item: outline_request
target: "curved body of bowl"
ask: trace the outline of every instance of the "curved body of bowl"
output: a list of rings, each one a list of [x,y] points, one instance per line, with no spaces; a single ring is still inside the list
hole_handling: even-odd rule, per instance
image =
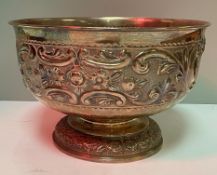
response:
[[[190,20],[157,19],[147,18],[71,18],[59,19],[31,19],[12,21],[11,24],[14,25],[17,41],[17,50],[20,67],[24,82],[26,86],[38,100],[46,104],[51,107],[68,114],[74,113],[82,115],[87,117],[91,116],[112,118],[117,116],[128,117],[154,114],[170,107],[181,100],[192,87],[196,80],[201,56],[204,50],[205,42],[204,31],[208,24],[207,22]]]
[[[21,73],[26,86],[38,100],[59,111],[69,114],[59,121],[53,133],[53,140],[60,149],[69,154],[82,159],[100,162],[124,162],[137,160],[152,155],[160,149],[163,142],[159,125],[147,116],[160,112],[168,108],[180,101],[193,86],[196,80],[201,56],[204,50],[205,44],[204,30],[210,24],[204,21],[190,20],[158,19],[150,18],[127,18],[108,17],[104,18],[64,18],[42,19],[30,19],[16,20],[11,22],[15,29],[17,41],[17,50]]]

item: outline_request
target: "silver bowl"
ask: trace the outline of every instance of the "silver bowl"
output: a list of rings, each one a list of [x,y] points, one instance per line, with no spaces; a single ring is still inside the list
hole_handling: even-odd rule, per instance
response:
[[[102,18],[60,18],[24,19],[11,21],[10,24],[14,26],[17,42],[17,50],[19,63],[24,82],[35,98],[50,107],[67,114],[57,125],[53,135],[54,141],[59,148],[69,154],[87,160],[105,162],[123,162],[141,159],[158,151],[162,144],[162,137],[158,125],[148,116],[158,113],[171,107],[182,100],[185,95],[194,86],[198,72],[200,59],[205,47],[205,39],[204,32],[209,23],[204,21],[192,20],[145,18],[135,18],[106,17]]]

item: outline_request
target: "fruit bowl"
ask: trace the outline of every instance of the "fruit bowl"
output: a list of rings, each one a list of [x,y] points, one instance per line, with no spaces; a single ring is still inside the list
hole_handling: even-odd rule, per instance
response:
[[[163,141],[159,127],[155,121],[148,117],[171,107],[182,100],[195,84],[199,67],[200,59],[205,47],[205,30],[209,23],[205,21],[176,19],[140,18],[106,17],[98,18],[78,17],[76,18],[42,18],[14,20],[9,23],[15,28],[16,37],[17,53],[21,72],[25,86],[29,89],[35,98],[49,107],[68,115],[59,121],[53,134],[53,139],[58,148],[66,153],[82,159],[99,162],[126,162],[141,159],[151,155],[159,150]]]

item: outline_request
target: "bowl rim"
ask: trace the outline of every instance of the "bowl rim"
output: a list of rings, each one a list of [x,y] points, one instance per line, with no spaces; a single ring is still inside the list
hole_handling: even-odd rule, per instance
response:
[[[148,31],[158,31],[177,30],[181,30],[196,29],[205,28],[210,26],[210,22],[202,20],[187,19],[173,18],[162,18],[142,17],[57,17],[53,18],[26,18],[13,20],[9,21],[9,24],[15,27],[39,28],[59,28],[73,30],[84,30],[93,31],[97,30],[104,31],[108,30],[111,31]],[[94,25],[96,26],[86,25],[83,26],[79,25],[72,25],[68,23],[83,21],[89,22],[95,22],[102,23],[106,26]],[[106,25],[111,22],[125,22],[125,26],[121,26]]]

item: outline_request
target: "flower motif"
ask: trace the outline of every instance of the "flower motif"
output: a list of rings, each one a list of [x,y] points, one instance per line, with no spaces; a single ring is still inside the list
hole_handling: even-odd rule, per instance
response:
[[[100,70],[95,73],[93,73],[92,78],[93,88],[97,90],[107,89],[106,88],[108,87],[108,83],[109,77],[106,71]]]
[[[126,77],[125,79],[125,76],[121,84],[121,87],[124,91],[129,92],[134,90],[136,86],[136,82],[134,78],[133,77],[129,78]]]
[[[43,65],[39,64],[39,70],[41,73],[42,84],[45,86],[53,86],[53,85],[57,86],[61,86],[64,80],[63,75],[60,70],[59,68],[55,67],[49,68],[51,67],[44,67]]]
[[[69,79],[71,84],[74,84],[72,85],[79,87],[77,86],[81,86],[84,82],[84,77],[82,73],[77,71],[69,71],[67,74],[67,78]]]
[[[81,70],[79,66],[75,66],[72,68],[69,69],[71,70],[67,70],[65,74],[64,78],[67,83],[66,83],[68,88],[72,90],[75,94],[80,95],[86,90],[85,88],[87,85],[85,74],[84,75],[82,68]]]

